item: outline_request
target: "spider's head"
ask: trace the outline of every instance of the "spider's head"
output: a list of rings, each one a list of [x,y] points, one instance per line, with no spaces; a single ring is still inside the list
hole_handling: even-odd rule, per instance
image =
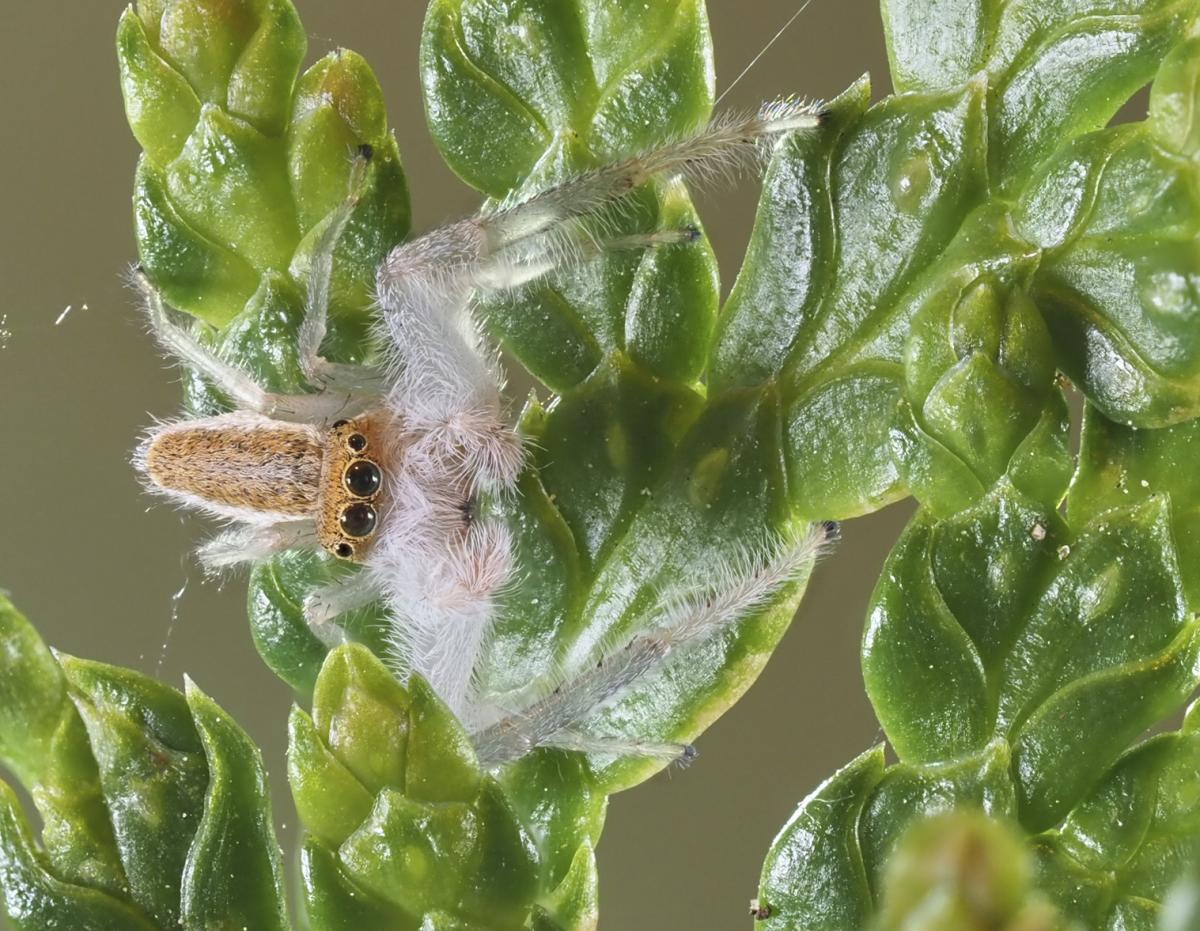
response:
[[[339,421],[330,428],[326,437],[317,504],[317,537],[321,546],[336,557],[354,562],[363,562],[377,533],[385,491],[385,441],[382,418],[365,415],[354,419]]]

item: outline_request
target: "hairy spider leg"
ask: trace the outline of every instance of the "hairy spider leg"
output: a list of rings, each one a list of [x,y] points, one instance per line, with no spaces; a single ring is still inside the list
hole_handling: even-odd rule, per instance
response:
[[[327,647],[331,648],[347,641],[348,637],[344,628],[335,622],[338,617],[371,604],[383,597],[385,592],[375,575],[369,571],[359,570],[348,574],[311,592],[305,599],[303,606],[304,615],[310,629]]]
[[[350,219],[366,188],[373,149],[365,144],[359,148],[352,160],[347,195],[327,219],[313,249],[307,287],[305,313],[298,337],[298,355],[301,371],[308,383],[319,390],[349,391],[359,395],[380,395],[382,373],[372,367],[330,362],[321,355],[321,345],[327,333],[328,310],[332,284],[334,254]]]
[[[634,190],[651,179],[682,175],[688,180],[703,181],[734,173],[740,166],[766,155],[765,142],[788,132],[818,128],[824,117],[819,104],[784,99],[767,105],[752,116],[719,116],[697,131],[613,164],[587,171],[518,202],[505,202],[477,217],[453,223],[394,249],[379,272],[380,293],[387,295],[392,288],[436,292],[426,299],[437,302],[437,291],[450,300],[464,288],[486,285],[503,251],[523,243],[523,260],[539,268],[514,281],[519,285],[557,266],[556,255],[568,262],[577,254],[578,220],[594,216],[623,201]],[[631,248],[617,239],[612,244],[618,248]]]
[[[745,165],[765,158],[770,150],[763,143],[791,131],[815,129],[822,124],[824,111],[820,104],[789,99],[766,104],[754,115],[721,114],[697,130],[623,160],[585,172],[513,204],[504,204],[487,216],[489,250],[494,251],[572,220],[596,213],[652,179],[680,175],[690,182],[706,183],[735,175]]]
[[[668,598],[659,622],[620,645],[610,645],[594,664],[573,677],[563,679],[547,694],[521,710],[509,714],[474,734],[481,761],[490,766],[515,760],[540,746],[559,746],[581,741],[579,725],[638,681],[662,667],[668,658],[728,629],[751,612],[765,605],[776,592],[807,573],[834,533],[827,525],[810,525],[796,540],[783,546],[769,558],[747,556],[727,563],[717,572],[717,579],[701,597],[682,595]],[[648,742],[643,755],[637,752],[637,742],[625,742],[623,753],[660,757],[668,745]],[[680,755],[688,753],[684,745],[675,745]]]
[[[317,423],[353,416],[370,404],[378,393],[380,373],[372,367],[327,362],[320,354],[320,345],[326,333],[334,250],[364,189],[371,152],[366,146],[355,157],[351,169],[347,196],[331,215],[314,248],[305,311],[298,338],[298,353],[301,372],[316,391],[304,394],[273,393],[263,388],[247,373],[222,359],[217,353],[200,342],[190,330],[174,320],[178,313],[168,306],[142,269],[134,269],[134,283],[142,294],[152,328],[165,351],[194,368],[232,401],[235,407],[283,421]]]
[[[692,229],[601,239],[590,236],[579,221],[620,203],[633,189],[654,178],[679,174],[700,180],[729,172],[763,152],[763,142],[786,132],[816,128],[823,118],[819,105],[783,100],[767,106],[751,117],[719,117],[698,131],[618,163],[588,171],[519,202],[438,229],[391,250],[377,274],[377,294],[394,359],[394,405],[407,411],[448,448],[475,450],[470,471],[484,489],[510,487],[523,460],[510,432],[495,427],[503,422],[499,392],[501,377],[493,354],[487,351],[471,311],[471,293],[477,288],[504,290],[521,286],[551,272],[609,250],[641,248],[697,236]]]
[[[660,760],[666,763],[676,762],[689,763],[696,757],[697,753],[693,745],[669,742],[658,742],[603,736],[595,736],[571,730],[564,730],[542,742],[540,746],[603,756],[624,757],[636,757]]]

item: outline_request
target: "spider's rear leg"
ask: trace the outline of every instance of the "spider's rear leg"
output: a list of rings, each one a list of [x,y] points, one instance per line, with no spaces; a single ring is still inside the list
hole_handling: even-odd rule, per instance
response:
[[[724,563],[710,573],[715,579],[695,586],[701,593],[687,592],[684,597],[668,598],[657,624],[618,646],[610,646],[594,664],[567,680],[559,682],[553,690],[525,708],[483,728],[474,735],[481,760],[490,765],[514,761],[538,746],[553,746],[578,740],[581,725],[638,681],[661,668],[671,655],[727,630],[757,608],[761,608],[786,585],[807,573],[831,538],[831,529],[816,524],[767,558],[747,556]]]
[[[541,746],[598,755],[609,755],[619,757],[632,757],[661,760],[667,762],[677,762],[686,765],[696,758],[697,752],[691,744],[634,740],[626,738],[590,735],[576,731],[564,731],[544,741]]]
[[[702,236],[698,227],[688,226],[645,233],[608,237],[593,236],[582,227],[567,229],[552,235],[536,237],[503,251],[480,264],[475,285],[481,289],[496,290],[514,289],[556,271],[587,262],[612,252],[637,251],[697,241]]]

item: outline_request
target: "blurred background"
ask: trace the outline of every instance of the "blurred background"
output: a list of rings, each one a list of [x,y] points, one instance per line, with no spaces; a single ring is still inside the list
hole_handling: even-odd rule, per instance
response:
[[[179,403],[178,375],[154,349],[120,277],[135,256],[129,196],[138,149],[125,125],[112,42],[120,0],[6,0],[0,6],[0,34],[8,37],[0,68],[2,222],[0,230],[0,463],[0,582],[52,646],[68,653],[131,667],[178,685],[186,672],[241,722],[262,747],[274,782],[276,819],[285,850],[290,851],[296,827],[284,778],[285,717],[292,695],[261,663],[251,643],[244,612],[244,580],[234,578],[220,586],[204,581],[189,552],[213,528],[153,501],[140,490],[127,461],[138,435],[154,416],[172,416]],[[724,929],[747,926],[746,912],[768,844],[803,796],[880,735],[862,688],[858,651],[865,608],[882,563],[910,509],[901,505],[845,526],[841,547],[819,567],[794,625],[757,685],[699,740],[700,759],[613,799],[599,851],[603,928]],[[478,197],[444,167],[425,129],[416,67],[422,0],[296,0],[309,34],[309,61],[341,45],[363,53],[381,80],[412,188],[416,231],[473,211]],[[723,105],[746,108],[785,92],[828,98],[869,70],[877,97],[890,91],[881,26],[875,0],[815,0],[729,94]],[[720,93],[798,9],[801,0],[709,0]],[[697,200],[720,259],[726,292],[738,268],[754,215],[758,184],[751,178],[730,189],[703,192]]]

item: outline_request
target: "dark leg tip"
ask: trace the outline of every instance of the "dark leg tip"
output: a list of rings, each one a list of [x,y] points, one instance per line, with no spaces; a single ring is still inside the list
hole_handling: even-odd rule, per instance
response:
[[[700,229],[696,226],[686,226],[682,229],[688,241],[695,242],[701,239],[702,233]]]
[[[841,538],[841,526],[839,522],[830,520],[823,522],[823,528],[826,540],[830,542],[835,542]]]
[[[374,152],[373,146],[365,143],[358,147],[357,155],[365,161],[369,161],[373,158]]]

